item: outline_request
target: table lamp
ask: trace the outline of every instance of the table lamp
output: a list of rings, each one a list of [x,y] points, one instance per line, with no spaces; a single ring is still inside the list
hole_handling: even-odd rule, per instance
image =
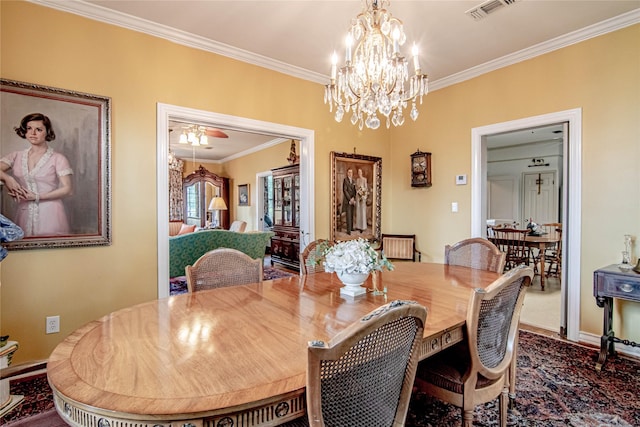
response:
[[[227,210],[226,203],[222,197],[213,197],[208,207],[209,211],[216,212],[216,214],[212,214],[215,218],[214,224],[213,228],[219,228],[219,212],[215,211]]]

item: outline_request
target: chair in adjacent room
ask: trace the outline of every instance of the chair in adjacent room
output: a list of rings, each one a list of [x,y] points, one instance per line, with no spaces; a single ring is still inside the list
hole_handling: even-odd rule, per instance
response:
[[[328,342],[318,341],[309,342],[307,356],[307,382],[306,391],[307,415],[283,425],[288,427],[299,426],[344,426],[357,427],[384,426],[400,426],[404,425],[413,386],[427,310],[416,302],[395,300],[376,309],[349,326]]]
[[[236,220],[235,222],[234,220],[230,226],[229,231],[240,232],[244,232],[246,228],[247,224],[245,221]]]
[[[439,399],[461,408],[463,427],[472,427],[475,406],[491,401],[499,396],[500,422],[501,427],[506,427],[509,385],[514,382],[515,366],[514,360],[515,355],[520,314],[526,289],[530,284],[534,273],[531,267],[521,265],[504,274],[485,289],[474,289],[469,302],[466,323],[465,340],[421,362],[416,375],[416,385],[423,391]]]
[[[263,261],[261,258],[253,259],[244,253],[234,249],[228,248],[219,248],[208,252],[203,255],[191,266],[185,268],[188,292],[192,292],[229,286],[262,282],[263,278]]]
[[[548,264],[547,272],[546,273],[547,277],[556,277],[560,278],[562,270],[562,226],[555,228],[555,232],[558,234],[559,240],[556,244],[546,250],[545,259]]]
[[[506,254],[502,252],[492,243],[488,240],[481,238],[469,238],[456,243],[453,245],[445,245],[445,264],[452,265],[456,265],[468,267],[500,273],[504,270]]]
[[[494,237],[489,240],[502,252],[506,253],[505,264],[505,269],[508,270],[522,264],[529,265],[530,260],[529,259],[530,252],[525,240],[529,231],[525,229],[503,228],[493,227],[493,233]]]
[[[302,275],[311,274],[319,272],[324,272],[324,266],[322,262],[324,258],[324,251],[331,245],[328,239],[318,239],[317,240],[310,242],[300,254],[300,272]]]
[[[415,234],[411,235],[393,234],[382,234],[381,239],[381,244],[380,249],[384,254],[387,259],[404,260],[411,260],[415,262],[417,258],[420,263],[421,259],[421,252],[416,249],[416,239]]]

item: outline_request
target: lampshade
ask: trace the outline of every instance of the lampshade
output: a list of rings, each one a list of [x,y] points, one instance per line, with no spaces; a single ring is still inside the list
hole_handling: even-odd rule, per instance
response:
[[[209,211],[222,210],[227,210],[227,207],[225,202],[223,198],[221,197],[213,197],[211,201],[208,208]]]

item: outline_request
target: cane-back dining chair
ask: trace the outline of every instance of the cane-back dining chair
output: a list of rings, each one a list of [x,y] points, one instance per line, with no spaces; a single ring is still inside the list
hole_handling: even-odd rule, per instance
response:
[[[324,251],[332,245],[327,239],[319,239],[309,243],[300,254],[300,273],[303,275],[316,273],[325,271],[323,263],[324,257]]]
[[[470,238],[458,242],[453,245],[445,245],[445,264],[463,266],[500,273],[504,270],[506,254],[502,252],[492,243],[488,240],[481,238]]]
[[[471,427],[473,423],[474,406],[494,400],[499,395],[500,411],[500,426],[506,426],[508,399],[508,388],[515,370],[511,366],[516,349],[519,318],[526,289],[530,284],[534,273],[531,267],[521,265],[504,274],[485,289],[476,289],[472,292],[467,312],[465,340],[427,359],[419,364],[416,376],[416,383],[419,389],[437,398],[461,408],[464,427]]]
[[[320,341],[309,341],[307,357],[307,385],[306,389],[307,415],[284,425],[289,426],[308,425],[315,427],[333,426],[366,427],[398,427],[404,425],[413,386],[427,309],[413,301],[395,300],[374,310],[346,328],[327,343]]]
[[[193,292],[203,290],[243,284],[262,282],[263,278],[263,261],[261,258],[253,259],[244,253],[234,249],[228,248],[219,248],[208,252],[202,256],[191,266],[187,266],[185,269],[188,291]]]
[[[529,265],[529,256],[530,254],[528,246],[526,244],[526,237],[529,232],[527,229],[501,228],[495,227],[493,230],[494,237],[490,239],[500,251],[506,253],[505,264],[505,269],[508,270],[522,264]]]

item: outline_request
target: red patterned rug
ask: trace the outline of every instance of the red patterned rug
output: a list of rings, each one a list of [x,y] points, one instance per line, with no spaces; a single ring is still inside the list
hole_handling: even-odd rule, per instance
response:
[[[187,292],[186,276],[178,276],[170,279],[170,296],[176,295]],[[289,277],[295,275],[295,273],[286,271],[284,270],[265,266],[263,272],[264,280],[272,280],[278,278]]]
[[[620,356],[610,357],[600,373],[595,370],[597,352],[592,349],[527,332],[521,331],[519,341],[516,408],[509,411],[508,426],[527,427],[557,427],[561,426],[584,427],[640,427],[640,404],[638,391],[640,387],[640,361]],[[11,381],[11,393],[25,395],[25,400],[21,405],[0,419],[0,425],[16,426],[57,426],[57,424],[38,424],[39,419],[53,408],[52,396],[45,374],[34,377]],[[407,427],[461,426],[460,409],[418,392],[412,398],[406,423]],[[497,400],[477,407],[474,416],[474,427],[499,426]]]
[[[521,331],[519,335],[516,393],[516,406],[508,415],[507,426],[546,427],[568,426],[577,427],[607,427],[611,426],[632,427],[640,426],[640,361],[620,356],[609,358],[600,373],[595,370],[597,352],[590,348],[527,332]],[[461,411],[457,408],[419,392],[412,397],[406,427],[461,426]],[[499,426],[499,408],[497,400],[476,407],[474,415],[474,427]]]

